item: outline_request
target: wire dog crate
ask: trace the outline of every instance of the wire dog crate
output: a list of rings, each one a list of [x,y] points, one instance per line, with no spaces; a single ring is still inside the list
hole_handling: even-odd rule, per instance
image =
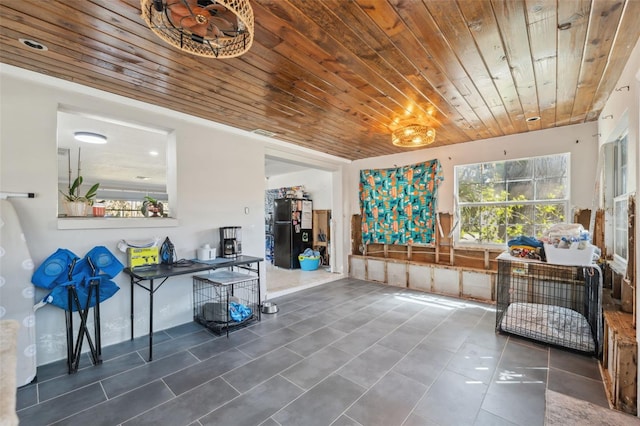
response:
[[[234,328],[244,326],[256,320],[260,320],[259,297],[259,277],[252,275],[227,270],[223,270],[193,277],[193,316],[195,321],[205,326],[218,334],[227,333]]]
[[[583,352],[600,355],[602,348],[602,318],[601,309],[602,275],[599,266],[559,266],[542,263],[526,262],[498,259],[497,299],[496,314],[496,330]]]

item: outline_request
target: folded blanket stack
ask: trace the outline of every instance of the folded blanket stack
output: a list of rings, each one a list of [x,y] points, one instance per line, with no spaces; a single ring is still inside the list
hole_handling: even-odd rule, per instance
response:
[[[519,236],[509,241],[508,242],[509,252],[510,256],[528,259],[544,261],[546,260],[543,243],[534,237],[523,236]]]

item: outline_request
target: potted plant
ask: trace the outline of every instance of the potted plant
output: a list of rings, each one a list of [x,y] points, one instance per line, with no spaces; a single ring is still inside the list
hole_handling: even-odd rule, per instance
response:
[[[81,195],[80,188],[83,182],[83,176],[78,176],[69,187],[67,193],[60,191],[64,198],[65,202],[64,206],[68,216],[86,216],[88,207],[93,204],[93,199],[95,198],[99,183],[94,184],[84,195]]]
[[[163,203],[149,196],[144,196],[145,200],[142,205],[141,211],[145,217],[162,217],[164,208]]]
[[[86,216],[88,207],[92,205],[100,184],[96,183],[82,196],[80,191],[83,182],[83,178],[80,173],[80,147],[78,150],[78,163],[77,176],[71,184],[71,168],[69,163],[69,183],[67,192],[60,191],[64,198],[64,206],[67,216]]]

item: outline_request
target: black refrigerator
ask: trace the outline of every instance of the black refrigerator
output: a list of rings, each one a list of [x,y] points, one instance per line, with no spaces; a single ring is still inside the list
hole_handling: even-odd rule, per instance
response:
[[[301,254],[308,248],[312,247],[312,201],[303,199],[286,198],[282,199],[276,199],[274,205],[274,223],[273,227],[274,249],[274,265],[281,268],[294,269],[300,268],[298,257]]]

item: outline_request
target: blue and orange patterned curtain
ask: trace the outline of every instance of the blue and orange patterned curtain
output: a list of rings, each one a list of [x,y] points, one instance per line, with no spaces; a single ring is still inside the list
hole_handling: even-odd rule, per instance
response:
[[[435,237],[437,187],[443,179],[439,161],[435,159],[427,162],[395,168],[383,169],[360,170],[360,202],[362,218],[362,240],[365,245],[370,243],[391,244],[433,244]]]

